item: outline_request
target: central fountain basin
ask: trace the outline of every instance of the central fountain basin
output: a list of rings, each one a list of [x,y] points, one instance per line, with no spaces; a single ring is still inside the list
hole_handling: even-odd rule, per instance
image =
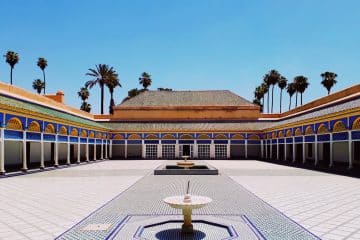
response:
[[[198,162],[187,162],[185,163],[190,163],[192,164],[184,165],[179,164],[181,165],[171,163],[162,165],[154,170],[154,175],[218,175],[218,170],[215,168],[209,165],[204,162],[200,161],[200,163]]]

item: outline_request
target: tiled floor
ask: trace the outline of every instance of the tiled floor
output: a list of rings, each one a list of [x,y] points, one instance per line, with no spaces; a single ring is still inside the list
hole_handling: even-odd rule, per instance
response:
[[[29,175],[0,179],[0,239],[52,239],[60,234],[81,220],[91,212],[126,189],[151,171],[163,161],[139,161],[109,161]],[[212,165],[219,168],[221,173],[228,175],[237,182],[323,239],[360,239],[360,179],[327,174],[255,161],[207,161]]]
[[[237,182],[309,230],[324,239],[360,239],[360,179],[353,178],[282,166],[263,162],[253,161],[207,161],[212,165],[218,168],[224,173],[230,176]]]

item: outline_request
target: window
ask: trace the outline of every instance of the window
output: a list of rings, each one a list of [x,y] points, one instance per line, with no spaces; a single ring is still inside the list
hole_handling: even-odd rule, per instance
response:
[[[175,157],[175,145],[162,145],[162,158],[165,159],[174,159]]]
[[[146,158],[151,159],[156,159],[157,157],[157,145],[146,145]]]
[[[215,145],[215,158],[218,159],[226,159],[227,157],[227,145]]]
[[[206,145],[198,145],[198,158],[201,159],[210,159],[210,145],[208,144]]]

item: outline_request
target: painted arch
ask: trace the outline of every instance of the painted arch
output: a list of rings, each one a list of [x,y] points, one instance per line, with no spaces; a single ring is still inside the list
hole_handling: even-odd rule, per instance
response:
[[[94,130],[93,132],[92,130],[89,134],[90,139],[91,138],[94,138],[95,136]]]
[[[171,134],[166,134],[162,136],[162,139],[167,140],[172,140],[177,139]]]
[[[305,135],[313,135],[314,133],[314,132],[311,126],[307,126],[309,127],[306,127],[305,131]]]
[[[49,123],[50,124],[47,124],[44,132],[46,133],[55,134],[56,133],[54,125]]]
[[[141,140],[141,136],[138,134],[130,134],[128,137],[129,140]]]
[[[353,122],[352,126],[352,130],[360,130],[360,117],[359,117]]]
[[[281,138],[285,137],[284,136],[283,131],[279,131],[278,133],[278,137]]]
[[[72,128],[70,135],[73,136],[78,136],[78,132],[77,128]]]
[[[102,134],[99,132],[96,134],[96,138],[101,139],[102,138]]]
[[[295,136],[301,136],[302,134],[301,129],[299,126],[295,131]]]
[[[36,121],[32,121],[28,127],[28,131],[35,132],[41,132],[41,128],[39,123]]]
[[[23,130],[23,126],[21,120],[18,118],[14,117],[10,119],[9,120],[7,123],[6,127],[7,129],[16,130]]]
[[[333,132],[340,132],[345,131],[347,130],[345,125],[344,125],[342,121],[338,121],[334,124],[333,128]]]
[[[150,134],[148,135],[147,135],[146,139],[151,140],[156,140],[159,138],[154,134]]]
[[[292,132],[289,128],[286,132],[286,137],[292,137]]]
[[[277,138],[277,136],[276,132],[273,132],[271,135],[271,136],[273,139]]]
[[[67,135],[68,131],[66,127],[65,126],[61,126],[59,130],[59,134],[63,135]]]
[[[86,130],[82,130],[80,136],[83,137],[87,137],[87,131]]]
[[[230,138],[233,140],[244,140],[245,139],[243,135],[241,134],[235,134]]]
[[[247,138],[250,140],[260,140],[260,137],[256,134],[252,134]]]
[[[119,134],[115,134],[117,135],[114,135],[113,139],[118,140],[123,140],[124,139],[123,135]]]
[[[182,134],[180,137],[180,139],[185,140],[191,140],[194,138],[189,134]]]
[[[217,134],[214,139],[221,140],[226,140],[227,138],[225,134]]]
[[[317,130],[317,134],[324,134],[329,133],[329,131],[325,125],[326,124],[320,124]]]
[[[210,137],[206,134],[200,134],[197,138],[197,139],[204,140],[210,139]]]

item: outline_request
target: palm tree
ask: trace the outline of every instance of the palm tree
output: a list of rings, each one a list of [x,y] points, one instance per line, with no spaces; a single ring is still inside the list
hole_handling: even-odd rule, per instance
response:
[[[280,96],[280,114],[282,111],[282,93],[283,89],[287,86],[287,80],[284,76],[280,76],[278,83],[278,87],[279,87],[281,91]]]
[[[90,94],[88,89],[85,87],[81,87],[79,91],[78,90],[78,95],[81,99],[84,103],[87,99],[88,99]]]
[[[302,95],[306,89],[309,85],[308,80],[306,77],[302,76],[296,76],[294,79],[295,85],[297,92],[299,92],[301,96],[301,106],[302,104]]]
[[[41,69],[43,73],[44,89],[44,95],[46,91],[46,89],[45,91],[46,86],[45,71],[44,71],[48,64],[47,65],[47,60],[45,58],[39,57],[41,58],[38,58],[37,66]]]
[[[113,106],[115,106],[114,100],[113,97],[113,93],[115,88],[119,86],[120,88],[121,86],[121,85],[119,81],[118,74],[114,74],[108,78],[105,83],[109,90],[110,94],[110,98],[109,113],[112,114],[113,114]]]
[[[96,69],[88,69],[89,72],[85,75],[93,77],[93,79],[86,82],[85,85],[86,88],[91,88],[96,85],[98,84],[100,86],[101,92],[101,114],[105,113],[104,112],[104,86],[108,78],[109,78],[115,74],[116,74],[116,71],[112,68],[114,67],[110,67],[106,64],[98,64],[97,66],[96,64]]]
[[[267,79],[266,83],[267,83],[269,87],[272,86],[272,98],[271,109],[271,113],[273,113],[273,100],[274,86],[278,83],[280,76],[279,72],[273,69],[273,70],[270,71],[267,75]]]
[[[270,85],[269,78],[269,74],[265,74],[263,78],[263,83],[266,87],[267,91],[265,92],[268,94],[267,97],[267,113],[269,113],[269,90],[271,83]]]
[[[332,87],[337,83],[336,76],[337,78],[337,74],[332,72],[325,72],[321,74],[321,76],[323,79],[321,83],[327,90],[329,96]]]
[[[12,74],[13,76],[13,70],[14,66],[18,63],[20,59],[18,54],[17,53],[12,51],[8,51],[4,56],[6,58],[6,62],[10,65],[11,70],[10,71],[10,82],[11,86],[13,83],[12,78],[13,80]]]
[[[266,93],[268,93],[269,89],[267,84],[265,83],[263,83],[259,86],[261,87],[261,91],[263,96],[262,100],[263,100],[262,104],[264,107],[265,97]]]
[[[35,79],[32,84],[33,89],[37,91],[38,94],[40,94],[42,90],[45,86],[45,83],[40,79]]]
[[[290,97],[289,106],[289,111],[291,108],[291,103],[292,97],[296,91],[295,86],[295,84],[293,83],[289,83],[287,86],[287,91]]]
[[[257,86],[259,87],[256,87],[254,94],[255,98],[253,102],[253,103],[258,105],[261,106],[261,111],[262,113],[262,108],[261,99],[265,98],[264,97],[264,92],[262,88],[262,86]]]
[[[81,106],[80,109],[84,111],[89,112],[91,111],[91,104],[90,104],[85,101],[84,101]]]
[[[139,82],[143,87],[143,88],[147,90],[147,89],[151,84],[152,82],[151,75],[146,72],[143,72],[141,76],[140,78],[139,76]]]
[[[255,97],[255,100],[254,98],[253,103],[259,106],[260,106],[260,110],[262,113],[262,107],[263,107],[260,100]]]

